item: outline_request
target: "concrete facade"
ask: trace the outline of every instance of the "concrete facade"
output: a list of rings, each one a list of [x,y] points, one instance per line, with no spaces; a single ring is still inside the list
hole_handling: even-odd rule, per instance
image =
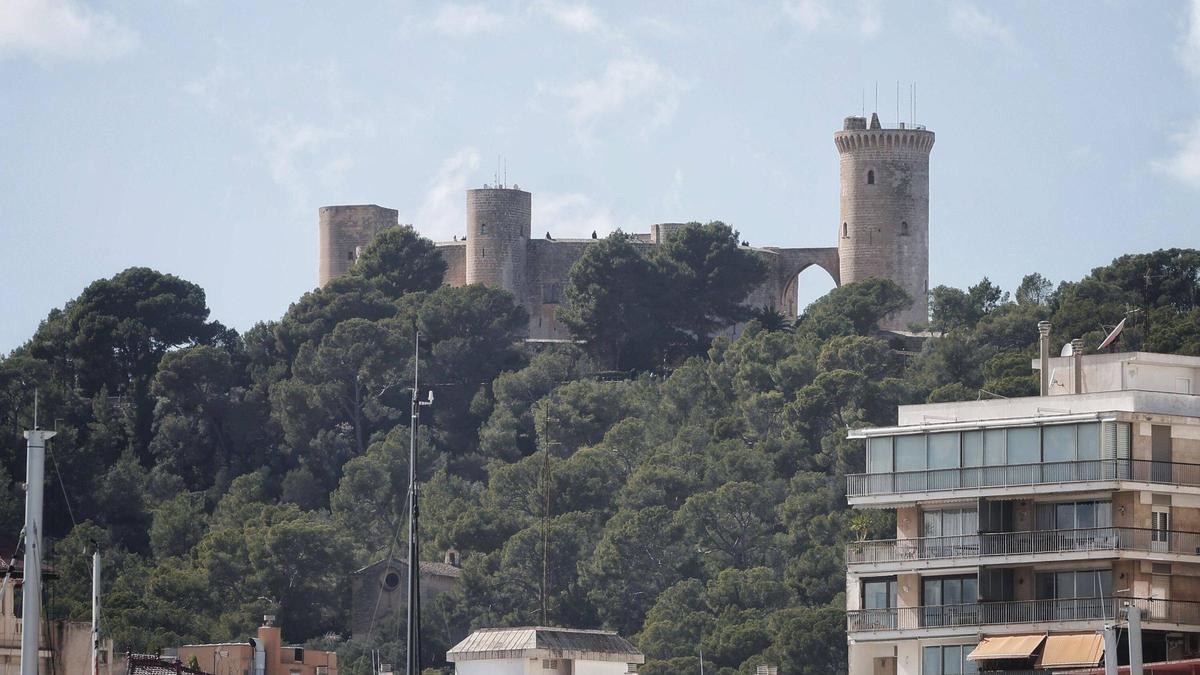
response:
[[[38,672],[56,675],[72,675],[91,672],[88,666],[91,659],[91,623],[84,621],[48,621],[40,627]],[[0,597],[0,675],[18,675],[21,671],[21,638],[23,630],[23,621],[20,616],[20,609],[15,603],[19,601],[22,588],[20,578],[13,578],[6,584]],[[124,661],[113,653],[113,641],[102,637],[99,655],[99,672],[103,675],[119,675],[126,672]]]
[[[928,161],[935,134],[922,128],[883,129],[873,114],[869,129],[865,118],[849,117],[834,138],[841,162],[841,216],[836,247],[786,248],[769,246],[751,248],[768,266],[766,281],[746,297],[746,305],[771,308],[791,319],[797,317],[797,276],[813,264],[825,270],[837,285],[873,277],[894,280],[913,297],[913,305],[880,323],[883,329],[900,330],[927,322],[928,254]],[[565,339],[571,336],[556,316],[571,267],[595,239],[558,239],[533,235],[532,194],[514,187],[490,186],[466,191],[466,235],[464,240],[437,243],[448,265],[443,283],[452,286],[479,283],[509,291],[529,313],[528,337],[535,339]],[[325,206],[320,209],[319,285],[348,272],[359,253],[382,228],[397,225],[397,211],[376,206]],[[647,233],[633,233],[633,241],[649,250],[683,226],[681,222],[652,224]],[[538,225],[552,230],[554,222]]]
[[[1090,640],[1103,625],[1121,620],[1125,606],[1137,606],[1142,613],[1144,655],[1147,663],[1200,656],[1200,399],[1190,385],[1200,366],[1200,358],[1135,352],[1039,360],[1032,365],[1054,373],[1045,396],[900,406],[897,426],[852,430],[848,436],[866,441],[867,473],[847,476],[847,501],[855,508],[896,509],[895,539],[855,541],[847,549],[847,632],[851,675],[936,675],[985,671],[1062,672],[1043,661],[1054,641]],[[1032,637],[1030,651],[1022,658],[1000,658],[979,646],[998,639]],[[1115,654],[1092,653],[1069,667],[1095,667],[1101,658],[1127,665],[1129,654],[1122,644]]]
[[[265,675],[337,675],[338,671],[336,652],[307,649],[282,644],[280,628],[270,625],[259,626],[256,637],[244,642],[186,645],[179,648],[178,653],[181,663],[188,664],[194,656],[202,671],[216,675],[244,675],[248,673],[261,672]],[[256,665],[261,663],[263,669],[256,672]]]

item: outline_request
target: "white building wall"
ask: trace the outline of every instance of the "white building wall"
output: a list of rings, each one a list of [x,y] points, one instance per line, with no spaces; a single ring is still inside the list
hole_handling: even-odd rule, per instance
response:
[[[896,655],[896,643],[865,642],[858,642],[849,646],[849,675],[881,675],[876,669],[876,658],[887,658]],[[914,674],[919,675],[919,671]]]
[[[628,664],[619,662],[603,661],[577,660],[575,663],[574,675],[625,675],[628,671]]]
[[[915,640],[906,640],[898,643],[897,648],[897,675],[920,675],[921,671],[921,645]]]
[[[514,659],[500,659],[472,660],[455,663],[455,669],[456,675],[541,675],[541,661],[512,658]],[[537,669],[532,668],[536,665]]]

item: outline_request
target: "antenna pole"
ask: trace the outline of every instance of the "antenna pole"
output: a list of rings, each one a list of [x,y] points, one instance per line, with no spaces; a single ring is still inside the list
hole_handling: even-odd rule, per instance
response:
[[[417,431],[419,420],[419,409],[421,404],[418,398],[419,382],[419,349],[420,333],[416,331],[414,321],[414,375],[411,405],[409,472],[409,527],[407,621],[406,658],[406,675],[420,675],[422,667],[420,650],[421,638],[420,613],[420,574],[418,490],[417,477]]]
[[[99,626],[101,607],[101,561],[100,554],[97,550],[93,555],[92,596],[92,642],[91,663],[92,675],[99,675],[100,671],[99,659],[100,641],[100,624]]]
[[[27,441],[26,503],[25,524],[25,552],[23,561],[23,605],[21,645],[21,675],[38,675],[39,665],[39,638],[41,634],[41,582],[43,498],[45,441],[55,436],[55,432],[40,430],[36,428],[23,434]]]
[[[541,593],[541,621],[543,626],[548,626],[548,528],[550,516],[550,505],[551,501],[550,490],[550,449],[552,444],[549,435],[551,418],[547,415],[544,429],[546,440],[543,456],[543,494],[544,498],[542,524],[542,543],[543,563]]]

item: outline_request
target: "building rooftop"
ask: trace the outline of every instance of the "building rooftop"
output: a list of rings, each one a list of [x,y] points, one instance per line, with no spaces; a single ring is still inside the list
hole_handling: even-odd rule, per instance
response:
[[[438,562],[420,561],[420,572],[424,575],[430,575],[450,577],[456,578],[461,576],[461,569],[453,565],[443,562]],[[388,559],[382,559],[361,568],[352,573],[354,575],[360,575],[374,568],[384,565],[388,563]],[[392,564],[400,566],[407,566],[407,559],[401,558],[391,558]]]
[[[477,630],[447,652],[447,660],[454,661],[517,658],[563,658],[583,660],[644,663],[644,655],[628,641],[611,631],[547,627],[518,627],[514,628],[490,628]]]

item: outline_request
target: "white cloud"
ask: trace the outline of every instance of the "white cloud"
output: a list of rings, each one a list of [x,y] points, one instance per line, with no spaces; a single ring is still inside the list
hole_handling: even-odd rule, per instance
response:
[[[1171,139],[1175,146],[1174,154],[1167,159],[1155,161],[1152,166],[1165,175],[1193,188],[1200,189],[1200,118],[1195,119],[1188,130],[1174,134]]]
[[[1192,0],[1189,4],[1188,20],[1187,24],[1188,28],[1183,41],[1179,47],[1178,56],[1183,65],[1195,75],[1200,77],[1200,0]]]
[[[591,6],[584,3],[572,4],[562,3],[555,0],[542,0],[533,6],[546,14],[559,25],[569,30],[580,33],[593,34],[607,32],[607,26]]]
[[[813,32],[826,26],[832,18],[832,12],[823,0],[790,0],[783,3],[782,8],[783,14],[790,20],[803,30],[807,32]]]
[[[465,204],[463,195],[468,186],[468,181],[480,165],[480,155],[474,147],[465,147],[443,160],[427,191],[425,199],[418,211],[414,224],[424,233],[436,239],[449,239],[452,234],[462,234],[462,229],[465,225]]]
[[[949,20],[949,26],[952,31],[964,39],[974,42],[984,42],[994,44],[1012,52],[1020,51],[1017,42],[1009,28],[997,19],[964,0],[960,0],[952,5]]]
[[[636,107],[638,132],[644,135],[669,122],[677,110],[682,92],[686,89],[686,84],[672,72],[654,61],[639,57],[624,57],[610,62],[600,76],[580,81],[555,90],[568,101],[568,116],[575,128],[580,142],[586,146],[594,144],[596,128],[607,119],[618,115],[632,107]]]
[[[662,207],[667,218],[672,219],[679,218],[683,208],[683,203],[682,196],[684,184],[684,177],[681,169],[676,168],[673,175],[671,183],[663,197],[662,202]]]
[[[587,238],[595,231],[599,237],[605,236],[615,228],[614,219],[609,206],[597,204],[590,196],[579,193],[540,193],[534,196],[532,220],[537,230],[533,234],[536,238],[548,230],[555,238]]]
[[[881,11],[878,4],[872,0],[865,0],[859,7],[858,27],[859,33],[865,37],[873,37],[881,32],[883,23]]]
[[[110,15],[92,10],[73,0],[3,0],[0,4],[0,56],[24,56],[43,61],[67,60],[88,61],[116,58],[132,50],[138,42],[136,33]]]
[[[863,0],[835,3],[832,7],[827,0],[784,0],[779,7],[783,18],[807,34],[822,31],[836,31],[844,33],[856,33],[867,38],[873,37],[880,33],[883,25],[882,14],[876,0]]]
[[[214,112],[221,110],[232,98],[239,98],[245,95],[246,87],[242,73],[223,57],[219,63],[203,76],[185,83],[183,87],[184,92],[201,102],[209,111]]]
[[[495,31],[502,27],[505,22],[505,17],[483,4],[463,4],[449,3],[441,6],[432,19],[432,24],[435,29],[446,35],[456,37],[466,37],[482,33]]]

